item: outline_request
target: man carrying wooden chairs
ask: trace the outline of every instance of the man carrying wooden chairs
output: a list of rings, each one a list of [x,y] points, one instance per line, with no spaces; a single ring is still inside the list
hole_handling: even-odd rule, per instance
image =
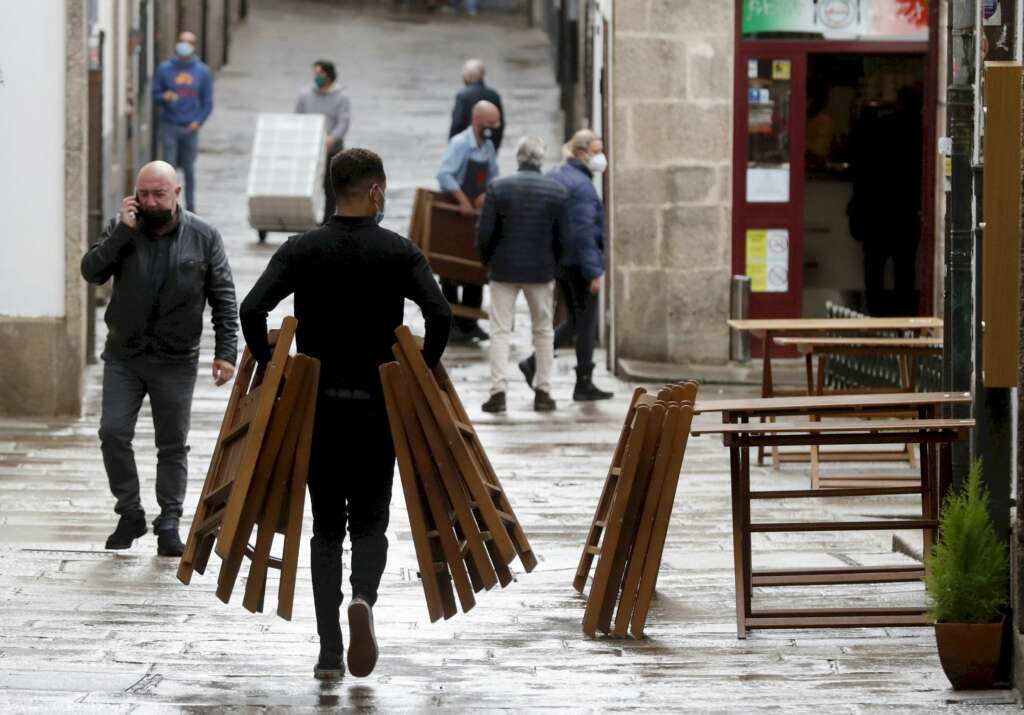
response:
[[[267,313],[293,292],[299,351],[321,361],[320,378],[308,484],[312,508],[311,571],[320,653],[314,673],[317,678],[338,678],[345,672],[340,659],[344,651],[339,619],[342,573],[342,543],[347,526],[351,541],[352,597],[348,610],[350,638],[347,662],[350,673],[362,677],[373,671],[378,653],[373,631],[372,609],[386,562],[388,543],[386,539],[395,455],[377,367],[391,360],[395,329],[402,324],[405,298],[418,304],[425,318],[424,358],[431,367],[438,362],[446,346],[452,313],[433,277],[426,259],[416,246],[399,235],[379,227],[385,208],[386,179],[380,156],[365,149],[349,149],[335,156],[331,166],[331,179],[337,199],[336,213],[328,223],[307,233],[291,237],[278,250],[241,306],[242,329],[248,348],[262,367],[271,359],[267,343]]]

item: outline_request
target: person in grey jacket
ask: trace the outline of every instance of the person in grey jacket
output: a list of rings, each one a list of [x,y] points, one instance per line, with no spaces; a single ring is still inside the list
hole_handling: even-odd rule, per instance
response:
[[[525,294],[530,311],[533,342],[536,355],[534,410],[549,411],[556,409],[550,394],[554,347],[552,322],[554,280],[568,225],[567,207],[568,193],[562,185],[540,171],[545,151],[544,141],[537,137],[524,137],[517,146],[518,172],[511,176],[494,180],[488,185],[476,236],[477,249],[489,272],[491,301],[490,307],[491,337],[491,395],[481,408],[487,412],[503,412],[506,408],[506,373],[511,333],[514,328],[515,302],[520,291]]]
[[[323,184],[325,200],[323,223],[327,223],[334,213],[336,200],[330,178],[330,165],[332,158],[344,149],[344,140],[351,122],[351,108],[349,99],[343,93],[340,87],[336,86],[337,72],[334,63],[321,59],[313,64],[313,86],[302,92],[297,99],[295,112],[301,114],[321,114],[325,117],[326,125],[325,147],[326,157]]]
[[[100,241],[83,256],[80,272],[87,281],[98,285],[114,278],[112,295],[104,316],[108,331],[104,352],[102,410],[99,437],[110,488],[116,500],[115,511],[121,518],[106,543],[107,549],[126,549],[147,530],[132,442],[142,399],[149,394],[157,448],[156,495],[162,513],[152,522],[160,556],[180,556],[184,548],[177,532],[187,485],[187,441],[205,303],[210,303],[216,340],[212,377],[219,387],[234,377],[238,328],[234,284],[219,231],[178,204],[181,189],[173,166],[158,160],[143,167],[137,178],[135,195],[124,199],[118,217],[109,224]]]

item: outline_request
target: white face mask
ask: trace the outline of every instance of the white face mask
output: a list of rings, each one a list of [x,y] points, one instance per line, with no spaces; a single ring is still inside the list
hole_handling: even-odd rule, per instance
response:
[[[595,173],[600,173],[606,170],[608,166],[608,162],[604,153],[599,153],[592,156],[587,163],[588,168]]]

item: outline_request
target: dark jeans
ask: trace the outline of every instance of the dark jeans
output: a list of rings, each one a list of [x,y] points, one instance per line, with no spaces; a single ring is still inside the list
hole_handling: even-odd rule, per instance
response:
[[[162,148],[163,160],[173,166],[182,168],[185,180],[185,190],[186,208],[190,211],[195,211],[195,177],[194,166],[198,151],[198,131],[192,131],[186,126],[178,125],[167,122],[161,122],[159,134]]]
[[[332,158],[343,150],[343,145],[339,145],[334,151],[327,152],[326,157],[323,186],[325,199],[323,223],[327,223],[335,213],[336,209],[336,197],[331,179],[330,166]]]
[[[597,338],[600,309],[599,296],[590,292],[590,281],[585,278],[577,266],[562,267],[556,280],[561,296],[566,303],[568,311],[568,319],[556,327],[555,334],[555,348],[571,345],[574,337],[578,367],[585,369],[593,365],[593,354]]]
[[[483,293],[483,286],[459,283],[450,279],[442,278],[440,282],[443,295],[450,304],[460,304],[466,307],[478,309],[482,307]],[[466,333],[476,328],[478,322],[475,318],[455,317],[452,325]],[[462,292],[462,296],[460,301],[459,294],[460,287]]]
[[[107,359],[104,366],[101,422],[99,433],[102,453],[111,492],[116,499],[115,513],[145,515],[140,499],[139,479],[132,445],[139,411],[144,397],[149,395],[154,427],[157,453],[156,496],[162,513],[152,522],[154,531],[178,527],[187,485],[187,444],[192,398],[197,375],[197,366],[193,363],[165,363],[138,358],[125,360]]]
[[[386,564],[388,543],[385,532],[388,526],[395,458],[394,448],[382,399],[342,399],[321,396],[318,401],[308,484],[313,518],[314,539],[341,543],[347,527],[351,543],[351,583],[353,595],[363,597],[371,606],[376,602],[379,584]]]
[[[864,259],[866,306],[868,314],[874,316],[912,316],[918,313],[916,284],[917,264],[917,242],[901,236],[894,236],[887,240],[874,239],[863,243]],[[885,269],[890,257],[893,261],[894,275],[894,290],[886,291],[884,281]]]

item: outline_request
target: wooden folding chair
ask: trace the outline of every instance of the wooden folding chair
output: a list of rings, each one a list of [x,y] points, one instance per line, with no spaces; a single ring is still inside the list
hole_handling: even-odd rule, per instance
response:
[[[482,521],[491,537],[487,547],[492,550],[492,560],[507,564],[518,556],[525,570],[532,571],[537,561],[501,484],[490,463],[468,416],[446,372],[439,363],[432,372],[426,366],[415,338],[405,325],[395,330],[399,341],[395,347],[395,354],[402,366],[409,371],[423,395],[452,455]]]
[[[426,498],[412,454],[401,415],[402,404],[395,386],[403,377],[399,363],[393,362],[381,366],[380,371],[391,431],[394,443],[419,570],[431,623],[441,618],[447,619],[457,613],[448,566],[441,550],[436,527],[426,504]]]
[[[187,585],[194,571],[203,573],[216,538],[228,526],[232,535],[237,528],[240,514],[252,477],[281,382],[297,324],[295,318],[287,315],[278,331],[271,331],[269,337],[273,349],[271,362],[263,372],[256,374],[256,364],[248,349],[244,350],[199,502],[176,576]],[[232,494],[238,495],[232,503]]]
[[[594,556],[600,553],[601,536],[607,524],[609,510],[621,475],[623,458],[634,420],[636,408],[641,398],[647,394],[645,388],[636,388],[628,409],[604,484],[598,504],[581,556],[574,580],[573,585],[576,590],[582,593],[586,584]]]
[[[307,414],[311,409],[315,415],[317,391],[318,361],[303,355],[298,355],[288,360],[292,363],[292,377],[284,384],[285,393],[295,392],[296,396],[285,436],[278,451],[261,514],[256,524],[258,530],[255,545],[245,547],[244,553],[251,561],[242,605],[251,612],[262,612],[268,569],[273,567],[283,572],[284,556],[280,559],[270,557],[271,549],[276,533],[288,534],[293,505],[288,502],[298,491],[298,497],[304,504],[304,492],[308,469],[308,458],[312,435],[312,422]],[[283,396],[278,406],[284,408],[285,401]],[[304,449],[306,456],[302,459],[299,451]],[[300,474],[301,461],[306,463]],[[301,492],[296,485],[300,482],[302,487]],[[300,527],[302,515],[299,511]]]
[[[627,625],[634,638],[642,637],[650,602],[655,589],[668,528],[693,415],[693,404],[689,402],[671,403],[668,409],[656,460],[628,570],[623,583],[622,594],[616,615],[614,636],[625,637]]]
[[[503,587],[512,581],[511,573],[494,548],[492,535],[487,528],[478,504],[473,499],[464,480],[455,465],[454,457],[436,421],[424,396],[418,388],[414,389],[416,382],[409,368],[400,364],[410,400],[407,404],[411,406],[426,441],[426,447],[441,478],[441,482],[454,516],[452,522],[474,591],[489,590],[500,582]]]

